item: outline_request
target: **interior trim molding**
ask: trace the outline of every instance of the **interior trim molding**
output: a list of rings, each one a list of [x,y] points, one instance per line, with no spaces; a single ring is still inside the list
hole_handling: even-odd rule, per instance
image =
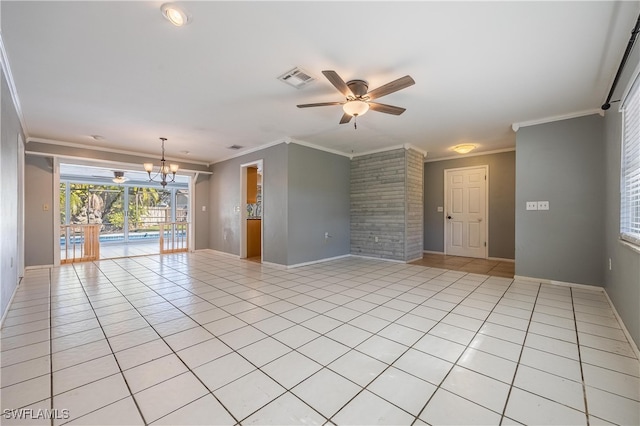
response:
[[[424,160],[425,163],[451,160],[464,159],[464,158],[482,156],[502,153],[515,151],[517,149],[514,147],[510,148],[507,148],[488,151],[481,152],[477,152],[465,154],[459,154],[452,156],[433,158]]]
[[[287,144],[292,143],[322,151],[338,155],[347,157],[351,159],[354,155],[337,150],[316,145],[305,141],[294,139],[289,138],[286,142]]]
[[[598,108],[594,109],[587,110],[566,114],[548,117],[535,120],[526,121],[522,122],[516,122],[512,124],[512,128],[515,133],[521,128],[535,125],[543,124],[575,118],[591,115],[597,114],[604,117],[604,111]]]
[[[106,152],[134,156],[155,158],[158,157],[158,153],[148,153],[124,150],[105,147],[101,147],[51,139],[32,137],[28,137],[26,142],[27,146],[31,142],[47,144],[67,147],[80,149],[84,149],[101,152]],[[172,157],[167,156],[166,159],[183,163],[196,165],[209,166],[209,163],[200,161],[195,161],[182,158]],[[33,154],[37,152],[31,151],[29,152]],[[49,155],[57,155],[55,154],[45,153]]]
[[[208,166],[230,160],[236,158],[268,148],[274,146],[284,143],[289,143],[286,138],[284,139],[280,139],[255,147],[251,148],[235,153],[231,155],[218,160],[208,163]]]
[[[606,296],[607,300],[613,311],[615,316],[622,328],[622,330],[630,344],[632,348],[635,353],[636,357],[640,359],[640,350],[638,346],[638,342],[635,342],[622,319],[619,314],[608,294],[606,290],[603,287],[603,292]]]
[[[289,265],[286,266],[287,269],[291,269],[322,263],[341,259],[351,257],[350,253],[345,255],[341,255],[333,257],[320,259],[312,261],[295,264]]]
[[[577,288],[585,290],[594,291],[599,291],[604,292],[604,288],[599,286],[576,283],[566,282],[562,281],[539,278],[524,276],[514,275],[514,281],[521,281],[526,283],[543,284],[555,285],[565,287],[570,287]]]
[[[4,44],[1,31],[0,32],[0,64],[4,75],[8,85],[12,100],[18,116],[23,132],[27,137],[28,131],[21,106],[17,90],[13,76]]]
[[[8,303],[7,302],[6,308],[2,315],[0,319],[0,329],[3,327],[4,323],[12,304],[15,297],[20,286],[22,279],[18,279],[18,282],[16,286],[13,291]]]

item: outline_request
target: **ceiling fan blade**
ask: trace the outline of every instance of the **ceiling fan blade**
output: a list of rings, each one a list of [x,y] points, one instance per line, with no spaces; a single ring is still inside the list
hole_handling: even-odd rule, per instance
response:
[[[372,100],[389,94],[398,91],[415,84],[415,81],[408,75],[407,75],[377,88],[367,93],[367,96]]]
[[[369,105],[370,109],[376,111],[389,114],[398,115],[402,114],[406,109],[401,107],[372,102],[369,102]]]
[[[344,113],[340,120],[339,124],[344,124],[349,123],[352,117],[352,116],[346,113]]]
[[[325,70],[321,73],[332,83],[337,90],[345,96],[353,96],[352,92],[344,81],[335,71],[331,70]]]
[[[319,107],[320,106],[322,106],[341,105],[345,103],[343,102],[325,102],[321,103],[317,103],[305,104],[297,105],[298,108]]]

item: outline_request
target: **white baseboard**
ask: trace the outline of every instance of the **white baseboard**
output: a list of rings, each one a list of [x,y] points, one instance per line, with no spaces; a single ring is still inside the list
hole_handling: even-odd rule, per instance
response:
[[[320,259],[312,261],[295,264],[289,265],[286,266],[287,269],[291,269],[321,263],[332,261],[349,257],[351,256],[350,254],[346,254],[344,255],[343,255],[327,258]]]
[[[271,267],[276,269],[280,269],[284,270],[288,268],[286,267],[288,266],[271,262],[262,261],[261,263],[262,265]]]
[[[388,262],[405,264],[406,262],[402,260],[389,259],[377,257],[369,256],[362,255],[350,254],[351,257],[366,259],[375,260],[385,261]]]
[[[0,329],[1,329],[3,325],[11,306],[15,296],[16,296],[18,289],[19,288],[22,281],[22,279],[19,279],[17,284],[13,292],[7,305],[6,304],[6,309],[2,315],[0,319]]]
[[[628,330],[626,326],[619,315],[614,305],[605,289],[603,287],[603,292],[607,299],[613,311],[616,318],[620,324],[622,328],[623,332],[627,338],[634,352],[635,352],[636,358],[640,359],[640,350],[637,342],[635,342]]]
[[[25,267],[25,272],[29,270],[33,270],[44,269],[54,268],[56,266],[53,264],[49,264],[47,265],[37,265],[29,266]]]
[[[515,259],[504,258],[492,257],[488,257],[487,260],[491,260],[503,262],[515,263]]]
[[[217,250],[213,249],[202,249],[203,252],[208,251],[212,252],[215,254],[222,255],[228,257],[230,257],[236,259],[240,259],[240,256],[235,254]]]
[[[579,288],[584,290],[597,291],[603,292],[605,289],[599,286],[574,283],[546,279],[531,277],[515,275],[514,277],[514,281],[520,281],[529,283],[533,283],[555,285],[559,286]]]

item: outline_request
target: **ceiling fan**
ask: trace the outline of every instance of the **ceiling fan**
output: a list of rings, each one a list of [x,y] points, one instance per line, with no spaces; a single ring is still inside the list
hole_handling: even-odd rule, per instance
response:
[[[342,105],[344,113],[340,121],[340,125],[350,122],[351,118],[360,116],[366,113],[369,109],[380,112],[396,115],[402,114],[406,109],[399,107],[370,101],[400,90],[415,84],[415,81],[408,75],[395,80],[368,92],[368,82],[358,79],[345,82],[334,70],[326,70],[321,72],[334,86],[341,93],[346,97],[346,100],[341,102],[328,102],[296,105],[299,108],[303,108],[323,106]],[[354,120],[354,128],[357,128],[357,124]]]

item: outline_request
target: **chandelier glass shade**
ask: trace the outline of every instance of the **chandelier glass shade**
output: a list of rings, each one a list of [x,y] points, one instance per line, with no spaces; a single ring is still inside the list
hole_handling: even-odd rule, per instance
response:
[[[168,139],[164,138],[160,138],[162,145],[162,156],[160,161],[160,165],[158,171],[152,176],[153,171],[154,167],[153,163],[144,163],[143,166],[149,177],[149,181],[154,182],[158,182],[164,187],[169,183],[174,182],[176,174],[180,166],[176,164],[167,164],[165,158],[165,153],[164,142]]]

